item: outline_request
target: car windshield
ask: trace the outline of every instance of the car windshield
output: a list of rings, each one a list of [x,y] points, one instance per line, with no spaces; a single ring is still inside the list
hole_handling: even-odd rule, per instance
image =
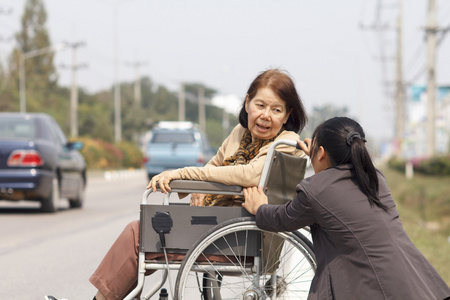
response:
[[[195,142],[194,136],[192,133],[182,132],[158,132],[153,135],[152,143],[176,143],[191,144]]]
[[[0,138],[13,138],[26,139],[30,139],[35,137],[35,127],[32,121],[27,119],[19,118],[15,118],[5,117],[0,120]]]

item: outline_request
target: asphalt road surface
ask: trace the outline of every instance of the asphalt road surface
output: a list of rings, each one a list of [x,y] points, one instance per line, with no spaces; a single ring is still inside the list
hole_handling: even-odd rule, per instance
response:
[[[144,172],[137,172],[128,176],[114,177],[108,180],[99,175],[89,178],[85,206],[81,209],[68,209],[68,204],[66,200],[61,200],[59,212],[52,214],[45,214],[38,211],[39,204],[32,202],[8,203],[10,202],[0,202],[0,299],[25,300],[44,299],[44,295],[51,294],[59,298],[66,298],[70,300],[92,299],[95,294],[96,290],[87,280],[96,268],[104,255],[128,222],[139,218],[139,204],[147,182]]]
[[[126,225],[131,221],[139,218],[139,204],[148,179],[143,171],[119,175],[106,176],[100,175],[90,176],[87,189],[85,204],[82,209],[68,209],[67,201],[61,200],[59,211],[54,214],[39,213],[39,204],[32,202],[22,202],[16,203],[0,202],[0,299],[13,300],[42,300],[47,293],[59,298],[73,300],[91,300],[97,291],[88,280],[109,248]],[[144,293],[152,288],[160,277],[159,272],[147,278]],[[148,201],[160,204],[161,197],[151,196]],[[169,291],[169,281],[164,285]],[[172,287],[175,282],[175,277],[172,278]],[[158,294],[151,299],[159,299]],[[313,171],[308,169],[307,176]]]

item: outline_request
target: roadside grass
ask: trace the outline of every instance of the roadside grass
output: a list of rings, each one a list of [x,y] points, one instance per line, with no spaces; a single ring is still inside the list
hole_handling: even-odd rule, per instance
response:
[[[447,284],[450,284],[450,176],[426,176],[417,174],[411,179],[407,179],[404,174],[382,166],[381,168],[386,177],[398,209],[405,230],[415,245],[431,263],[442,277]]]

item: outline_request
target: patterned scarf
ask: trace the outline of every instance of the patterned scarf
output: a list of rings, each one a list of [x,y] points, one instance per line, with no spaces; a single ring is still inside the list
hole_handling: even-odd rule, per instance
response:
[[[252,143],[252,137],[250,132],[247,128],[240,142],[238,150],[231,156],[225,159],[222,164],[223,166],[244,165],[248,164],[259,152],[261,148],[272,142],[280,135],[284,128],[281,129],[276,136],[270,139],[264,140],[260,139],[256,139]],[[225,195],[211,194],[207,194],[204,199],[204,206],[233,206],[234,200],[244,201],[242,196]]]

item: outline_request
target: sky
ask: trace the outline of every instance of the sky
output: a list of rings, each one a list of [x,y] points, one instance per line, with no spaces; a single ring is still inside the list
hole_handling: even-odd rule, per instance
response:
[[[148,77],[176,92],[182,82],[201,83],[218,91],[219,102],[225,102],[230,111],[236,111],[236,107],[244,97],[250,83],[262,71],[274,67],[286,70],[293,78],[309,114],[315,107],[327,104],[348,108],[350,116],[358,119],[368,135],[378,139],[393,138],[394,126],[394,91],[396,43],[395,25],[399,9],[398,0],[320,0],[226,0],[44,0],[48,16],[47,27],[53,44],[83,42],[85,46],[77,47],[77,62],[86,66],[77,71],[78,85],[91,92],[111,87],[116,78],[129,82],[135,80],[136,64],[140,65],[139,74]],[[427,0],[403,0],[403,68],[405,81],[414,84],[425,84],[426,49],[424,28],[426,24]],[[0,0],[0,58],[4,62],[15,42],[8,39],[20,30],[20,18],[23,13],[25,0]],[[450,37],[445,35],[437,50],[437,85],[450,85]],[[71,80],[72,48],[56,52],[55,58],[62,85],[70,86]],[[438,0],[437,23],[442,28],[450,26],[450,1]],[[385,30],[373,30],[377,20]]]

